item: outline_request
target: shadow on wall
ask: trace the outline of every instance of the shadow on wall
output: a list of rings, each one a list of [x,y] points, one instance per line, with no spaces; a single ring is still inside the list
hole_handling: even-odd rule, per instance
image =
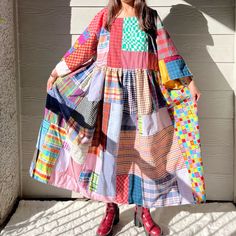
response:
[[[208,24],[207,20],[201,11],[202,11],[212,17],[217,21],[232,28],[227,21],[229,17],[224,17],[224,14],[213,14],[214,12],[210,7],[201,9],[196,7],[182,4],[173,5],[167,17],[163,21],[166,27],[169,31],[177,47],[186,60],[190,68],[193,73],[196,83],[200,90],[231,90],[231,86],[227,81],[225,77],[219,69],[212,57],[209,53],[207,49],[208,46],[214,46],[214,41],[210,33],[208,28]],[[197,1],[185,1],[191,4]],[[175,25],[174,22],[179,22]],[[201,100],[200,103],[201,106]]]

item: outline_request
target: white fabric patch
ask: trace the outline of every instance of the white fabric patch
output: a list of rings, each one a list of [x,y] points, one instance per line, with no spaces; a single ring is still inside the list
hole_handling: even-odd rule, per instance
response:
[[[88,152],[89,147],[91,143],[92,139],[90,139],[84,138],[80,144],[75,144],[68,139],[67,138],[67,142],[70,148],[70,153],[71,157],[75,162],[79,164],[83,164],[85,160],[85,158]]]
[[[157,111],[153,111],[151,114],[145,115],[141,115],[142,123],[142,135],[146,136],[151,135],[153,135],[172,124],[172,122],[167,109],[166,107],[162,108]]]
[[[182,197],[181,204],[189,204],[194,203],[193,194],[192,192],[191,181],[189,174],[186,167],[183,169],[177,170],[176,173],[178,186],[180,193],[180,194]]]
[[[56,66],[56,68],[55,66],[57,72],[59,76],[62,76],[67,74],[71,72],[66,63],[64,60],[60,61]]]

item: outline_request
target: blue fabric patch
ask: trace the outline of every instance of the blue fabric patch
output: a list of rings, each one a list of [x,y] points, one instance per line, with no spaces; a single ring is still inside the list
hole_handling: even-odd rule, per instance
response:
[[[99,40],[99,41],[98,45],[98,49],[104,49],[108,47],[109,46],[110,32],[106,30],[106,29],[102,27],[98,33],[97,36],[97,40]],[[100,40],[98,39],[102,39]]]
[[[135,131],[136,130],[137,122],[137,114],[133,114],[125,113],[124,111],[122,119],[121,130],[126,130],[126,131],[130,130],[131,132],[131,130]]]
[[[128,202],[132,204],[133,203],[138,205],[142,205],[143,200],[142,191],[142,187],[141,183],[142,179],[139,177],[135,175],[130,174],[129,177],[129,187]]]
[[[81,37],[83,37],[86,42],[88,40],[90,36],[90,33],[87,27],[81,35]]]
[[[80,174],[79,178],[79,182],[83,182],[84,185],[86,183],[87,185],[91,176],[92,172],[87,172],[83,171],[85,172],[81,171]]]
[[[192,76],[192,74],[189,69],[187,65],[183,59],[176,59],[178,60],[169,61],[171,62],[166,62],[166,65],[170,79],[172,80],[184,77],[191,76]]]
[[[107,130],[107,134],[106,150],[115,157],[117,157],[118,146],[120,138],[120,131],[122,123],[123,108],[123,104],[121,104],[111,103],[110,107],[109,116],[109,121]]]
[[[67,52],[67,54],[72,54],[75,50],[76,49],[72,46]]]
[[[101,194],[99,195],[114,197],[116,196],[116,174],[115,176],[116,170],[116,164],[115,157],[106,150],[103,153],[102,160],[102,164],[99,175],[98,184],[96,191],[96,193]]]

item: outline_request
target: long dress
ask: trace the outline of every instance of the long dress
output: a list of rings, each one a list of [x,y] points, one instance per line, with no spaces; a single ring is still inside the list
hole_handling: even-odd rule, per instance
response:
[[[118,204],[137,204],[148,208],[187,204],[200,204],[206,201],[205,187],[197,108],[197,104],[192,97],[189,88],[181,82],[180,77],[193,76],[182,56],[178,52],[157,11],[153,9],[156,15],[154,35],[140,29],[137,16],[130,16],[123,18],[116,17],[109,32],[104,27],[108,11],[107,5],[101,9],[94,17],[84,31],[56,65],[59,76],[47,94],[44,115],[40,126],[35,150],[29,170],[30,176],[38,181],[61,188],[78,192],[87,198],[105,202],[114,202]]]

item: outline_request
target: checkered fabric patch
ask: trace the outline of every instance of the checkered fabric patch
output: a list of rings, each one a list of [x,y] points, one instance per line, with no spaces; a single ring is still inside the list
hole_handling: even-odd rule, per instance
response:
[[[128,18],[124,18],[123,28],[122,41],[122,50],[129,51],[148,51],[148,37],[146,33],[139,28],[139,23],[137,18],[135,17],[126,17]]]
[[[135,71],[131,70],[124,70],[123,85],[123,89],[124,107],[124,112],[128,113],[129,114],[137,113],[137,102],[136,83],[136,76]]]
[[[89,24],[84,30],[82,34],[77,38],[75,42],[69,50],[65,53],[61,59],[61,61],[65,62],[70,71],[75,71],[78,67],[92,58],[96,56],[98,41],[98,40],[103,22],[104,12],[105,14],[106,9],[104,8],[95,15]]]
[[[173,60],[166,63],[166,65],[170,79],[172,80],[177,79],[182,77],[191,76],[192,76],[192,74],[189,69],[187,65],[183,59],[176,59],[178,60]]]
[[[179,144],[182,149],[183,155],[190,175],[194,197],[196,202],[199,203],[206,200],[205,186],[204,175],[203,163],[201,155],[201,149],[199,126],[197,112],[197,104],[193,103],[192,99],[186,99],[181,103],[171,108],[170,110],[173,114],[175,121],[174,125],[177,135]]]
[[[129,177],[126,173],[126,175],[117,175],[116,178],[116,198],[118,202],[124,203],[128,203],[129,184]]]
[[[152,112],[155,108],[153,107],[152,98],[150,95],[150,88],[151,84],[149,83],[149,79],[146,72],[141,71],[137,71],[137,76],[136,74],[137,82],[136,80],[137,88],[137,97],[138,113],[139,115],[144,114],[151,114]],[[144,98],[146,99],[143,99]]]

